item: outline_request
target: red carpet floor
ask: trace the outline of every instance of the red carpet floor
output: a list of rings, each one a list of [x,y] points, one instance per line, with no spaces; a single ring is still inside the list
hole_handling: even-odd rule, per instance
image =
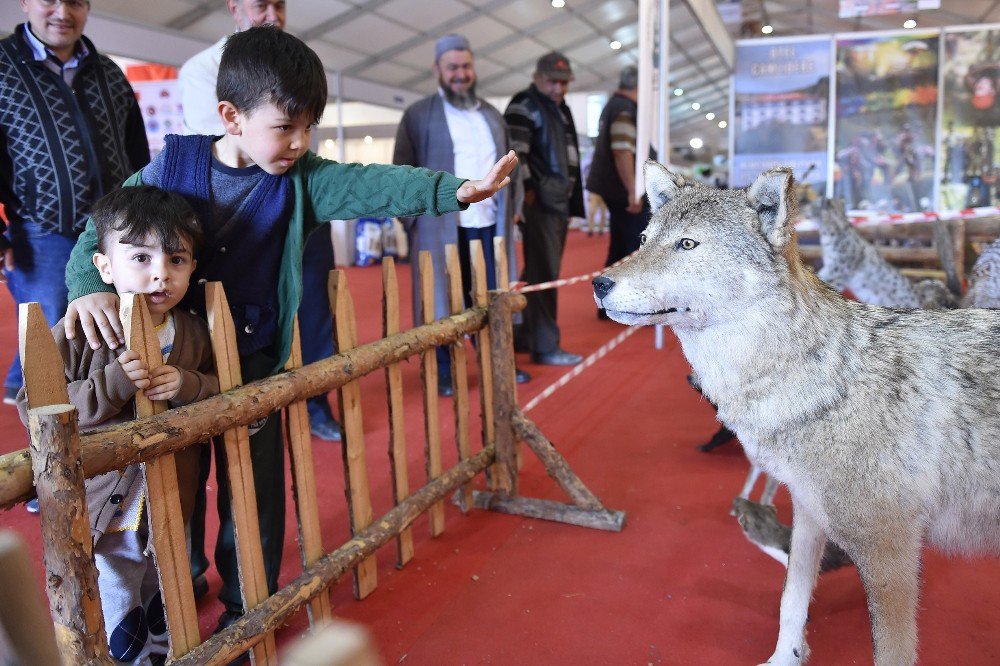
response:
[[[652,329],[643,329],[529,413],[591,489],[610,507],[628,512],[626,528],[616,534],[477,511],[465,516],[449,503],[446,533],[431,540],[425,518],[415,523],[416,557],[402,570],[395,569],[392,545],[379,552],[379,589],[366,600],[354,601],[347,576],[331,592],[336,616],[368,625],[387,664],[756,664],[769,657],[776,638],[783,568],[746,541],[727,509],[747,470],[747,462],[735,444],[707,455],[694,449],[716,430],[712,409],[684,383],[687,365],[669,333],[665,350],[654,350]],[[1000,664],[1000,593],[986,589],[1000,577],[1000,562],[995,560],[955,561],[927,552],[920,615],[921,664]],[[853,568],[823,575],[811,611],[810,640],[815,664],[870,664],[871,648],[863,589]],[[377,516],[390,507],[384,380],[377,374],[362,381],[369,470]],[[596,321],[589,285],[583,283],[560,291],[560,318],[565,349],[587,355],[622,331],[618,324]],[[332,550],[348,534],[340,447],[314,442],[325,546]],[[349,270],[363,342],[378,337],[380,304],[379,269]],[[415,487],[423,477],[423,442],[417,361],[404,366],[411,482]],[[587,273],[602,264],[607,239],[571,232],[563,275]],[[529,453],[521,476],[524,496],[562,500],[560,492]],[[40,564],[38,520],[19,507],[0,515],[0,524],[25,537]],[[532,365],[525,356],[518,361],[535,379],[519,389],[521,405],[560,377],[566,370]],[[0,452],[26,447],[26,437],[11,406],[0,407]],[[8,293],[0,295],[0,348],[8,356],[16,345],[16,322]],[[301,572],[293,514],[289,511],[282,584]],[[202,633],[208,636],[221,609],[215,598],[219,578],[211,571],[212,592],[200,605]],[[446,464],[455,460],[451,400],[441,400]],[[279,637],[282,645],[306,627],[301,612]],[[409,295],[409,266],[400,266],[400,294]],[[790,519],[787,495],[779,493],[779,510],[786,521]]]

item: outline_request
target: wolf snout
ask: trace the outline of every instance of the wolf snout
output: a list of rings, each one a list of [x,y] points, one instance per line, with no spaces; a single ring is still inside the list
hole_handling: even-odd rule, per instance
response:
[[[616,283],[610,278],[603,276],[597,276],[592,282],[595,294],[599,300],[607,296],[614,287]]]

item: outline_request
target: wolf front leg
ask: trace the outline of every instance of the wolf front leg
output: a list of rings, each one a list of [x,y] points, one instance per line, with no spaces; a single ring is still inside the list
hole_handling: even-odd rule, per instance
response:
[[[805,637],[805,626],[808,615],[808,608],[818,573],[820,561],[825,543],[825,536],[815,521],[793,496],[793,516],[791,548],[783,593],[781,598],[779,635],[775,652],[766,663],[775,666],[798,666],[808,659],[808,648]]]
[[[871,532],[854,557],[867,595],[874,646],[874,661],[877,666],[907,666],[915,663],[917,639],[916,612],[919,590],[919,572],[922,537],[913,518],[894,520],[885,517],[877,530]]]

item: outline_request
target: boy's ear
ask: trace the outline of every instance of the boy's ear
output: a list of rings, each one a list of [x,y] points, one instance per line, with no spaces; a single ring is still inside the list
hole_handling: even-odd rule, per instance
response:
[[[218,104],[218,111],[224,127],[227,133],[231,135],[241,135],[241,130],[240,121],[242,116],[237,108],[230,102],[221,100]]]
[[[102,253],[98,252],[93,255],[92,260],[95,266],[100,273],[102,281],[106,284],[113,284],[113,278],[111,270],[111,263],[109,257]]]

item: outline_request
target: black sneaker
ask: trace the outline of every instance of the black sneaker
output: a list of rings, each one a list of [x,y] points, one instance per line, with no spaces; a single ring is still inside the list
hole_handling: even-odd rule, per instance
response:
[[[193,590],[194,597],[196,601],[205,597],[209,591],[209,585],[204,574],[200,574],[192,580]]]
[[[16,397],[20,389],[16,387],[5,386],[4,390],[3,403],[5,404],[12,405],[16,405]]]

